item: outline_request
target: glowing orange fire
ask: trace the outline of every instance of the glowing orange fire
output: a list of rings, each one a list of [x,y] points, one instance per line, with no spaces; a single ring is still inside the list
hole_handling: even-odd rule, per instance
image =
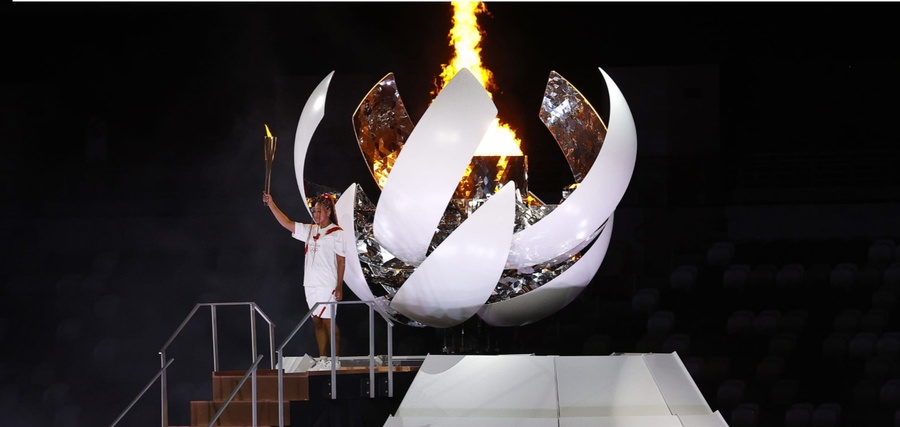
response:
[[[477,22],[477,14],[488,12],[483,2],[464,2],[451,2],[454,10],[453,19],[453,26],[450,32],[450,42],[454,49],[454,55],[449,64],[442,65],[441,81],[434,95],[455,76],[460,69],[467,68],[486,89],[492,97],[490,90],[496,88],[493,78],[493,73],[482,65],[480,47],[482,32]],[[495,118],[493,123],[476,151],[475,156],[498,155],[502,156],[519,155],[523,154],[520,148],[521,142],[516,136],[514,130],[510,128],[508,124],[501,123],[499,118]]]
[[[453,26],[449,33],[450,43],[455,49],[450,64],[442,64],[441,81],[435,81],[436,89],[430,94],[434,96],[463,68],[467,68],[476,78],[492,97],[491,89],[496,89],[492,72],[483,66],[480,57],[482,32],[477,22],[477,14],[488,12],[483,2],[463,2],[451,2],[453,9]],[[500,182],[509,163],[508,156],[523,156],[520,146],[521,142],[509,125],[501,122],[499,118],[495,118],[476,150],[474,156],[498,156],[496,182]],[[396,158],[396,152],[372,161],[372,172],[379,187],[383,189]],[[472,169],[471,163],[464,173],[457,194],[468,198],[468,191],[463,189]]]
[[[457,73],[461,68],[467,68],[476,78],[492,97],[491,90],[496,88],[491,71],[483,66],[481,59],[481,47],[482,31],[477,22],[477,15],[488,12],[483,2],[462,1],[451,3],[453,7],[453,26],[450,32],[450,43],[454,48],[454,54],[449,64],[442,65],[441,81],[433,94],[438,93]],[[523,156],[520,148],[521,142],[509,125],[501,122],[499,118],[495,118],[492,124],[476,150],[474,156],[499,156],[495,181],[500,181],[508,164],[508,156]],[[465,172],[461,181],[461,190],[471,171],[471,164]]]

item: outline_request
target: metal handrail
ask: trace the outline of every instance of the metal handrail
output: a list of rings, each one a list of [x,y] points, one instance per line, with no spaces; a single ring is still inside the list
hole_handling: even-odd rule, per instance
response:
[[[393,323],[388,315],[381,310],[373,301],[330,301],[328,302],[317,302],[297,324],[276,351],[278,361],[277,365],[278,383],[279,427],[284,427],[284,410],[283,406],[284,400],[284,391],[283,382],[284,368],[283,351],[286,346],[317,309],[321,305],[366,304],[369,308],[369,375],[370,397],[375,397],[374,362],[374,314],[375,310],[387,322],[388,376],[388,396],[393,398],[393,366],[392,333]],[[331,362],[331,400],[337,399],[336,382],[335,327],[331,327],[330,332]],[[336,307],[332,307],[333,317],[331,321],[336,323],[337,314]]]
[[[223,403],[221,407],[210,421],[207,427],[212,427],[224,411],[240,390],[245,383],[248,377],[252,375],[252,426],[257,427],[257,373],[257,367],[264,355],[259,355],[251,367],[247,370],[242,378],[227,399]]]
[[[164,345],[159,352],[164,353],[181,331],[191,319],[200,307],[209,306],[211,309],[213,335],[214,370],[218,370],[218,357],[217,328],[216,307],[223,306],[249,305],[251,310],[251,326],[255,326],[255,318],[254,313],[258,314],[268,323],[270,332],[270,350],[274,354],[274,328],[275,324],[269,318],[254,302],[226,302],[222,303],[198,303],[186,317],[176,330]],[[253,350],[253,357],[256,358],[256,333],[255,328],[251,330]],[[274,370],[274,364],[270,367]]]
[[[130,410],[163,373],[174,360],[175,359],[169,359],[164,365],[148,383],[142,390],[112,423],[109,427],[115,427],[118,423]]]
[[[198,303],[194,307],[159,351],[161,365],[164,365],[167,349],[201,307],[210,307],[211,315],[212,331],[213,371],[219,371],[218,348],[217,319],[216,308],[220,306],[229,306],[248,305],[250,309],[252,360],[257,360],[256,314],[258,314],[269,324],[269,339],[270,355],[274,353],[274,329],[275,325],[263,311],[253,302],[227,302],[223,303]],[[161,371],[161,427],[168,427],[168,407],[167,376],[165,370]],[[274,369],[274,357],[270,361],[271,369]]]

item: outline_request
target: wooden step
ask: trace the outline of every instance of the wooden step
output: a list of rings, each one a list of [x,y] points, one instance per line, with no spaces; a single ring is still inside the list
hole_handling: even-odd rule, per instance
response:
[[[235,371],[220,371],[212,373],[213,401],[224,401],[229,397],[244,376],[245,372]],[[308,373],[287,373],[283,374],[284,394],[283,401],[302,401],[309,400],[309,382]],[[257,370],[257,400],[261,401],[265,400],[278,401],[278,370]],[[252,401],[252,376],[248,378],[235,396],[234,401]]]
[[[231,401],[213,426],[253,426],[252,416],[253,406],[252,402],[246,401]],[[220,409],[224,402],[220,401],[191,401],[191,426],[208,426],[210,421]],[[279,426],[278,401],[257,401],[257,426]],[[285,425],[290,425],[289,402],[283,402]]]
[[[206,426],[239,384],[245,373],[244,371],[217,371],[212,373],[213,401],[191,401],[191,426]],[[257,426],[275,426],[279,425],[278,414],[278,370],[257,370]],[[318,391],[326,384],[321,381],[327,380],[329,385],[331,371],[305,371],[283,373],[283,401],[285,424],[290,425],[290,401],[310,401],[310,377],[315,377]],[[248,377],[215,424],[219,426],[252,426],[252,377]],[[352,381],[353,377],[368,378],[369,372],[367,361],[349,360],[348,364],[343,361],[341,367],[336,372],[339,376]],[[391,368],[384,366],[375,366],[375,373],[383,377],[380,381],[386,381],[383,375],[390,371],[403,375],[414,375],[420,365],[415,363],[407,365],[398,364]],[[358,387],[344,389],[345,396],[353,396],[354,392],[365,395],[368,391]],[[316,398],[328,398],[330,392],[316,394]]]

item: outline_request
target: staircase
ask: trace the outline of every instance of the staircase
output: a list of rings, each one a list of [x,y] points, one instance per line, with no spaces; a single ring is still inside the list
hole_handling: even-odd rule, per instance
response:
[[[209,422],[222,407],[224,403],[237,386],[244,375],[243,371],[221,371],[212,373],[212,401],[190,401],[191,426],[207,426]],[[257,370],[257,426],[279,426],[278,393],[278,370]],[[253,426],[253,418],[252,384],[248,381],[240,389],[222,413],[214,425],[221,426]],[[284,423],[290,425],[290,401],[309,401],[309,372],[287,373],[283,374],[284,390]]]
[[[339,387],[342,399],[364,398],[375,403],[380,396],[393,399],[397,374],[401,376],[401,394],[410,383],[425,356],[392,357],[392,320],[369,301],[333,301],[325,303],[317,303],[292,330],[277,351],[274,344],[274,324],[254,302],[198,303],[189,313],[159,352],[161,368],[109,427],[115,427],[154,384],[159,383],[162,394],[160,406],[162,426],[174,427],[169,422],[168,376],[167,371],[175,358],[167,358],[167,349],[201,308],[209,308],[211,315],[213,353],[212,388],[212,401],[190,401],[190,426],[254,426],[254,410],[257,426],[278,426],[282,424],[278,417],[283,414],[283,425],[291,425],[291,405],[316,400],[324,402],[337,400]],[[284,348],[299,330],[311,317],[314,310],[321,304],[338,305],[366,305],[369,312],[369,357],[340,357],[340,368],[334,371],[311,371],[312,359],[307,355],[300,357],[283,357],[284,370],[276,369],[275,363],[283,353]],[[249,308],[252,351],[255,360],[250,369],[243,371],[219,370],[217,310],[230,306]],[[269,369],[261,369],[259,365],[264,356],[257,351],[256,317],[260,317],[267,323],[269,343]],[[374,356],[374,320],[376,312],[386,323],[388,356]],[[294,426],[305,426],[303,420],[316,411],[309,410],[298,420],[296,416]],[[282,372],[283,392],[279,409],[279,372]],[[256,377],[256,397],[253,391],[254,383],[252,374]]]
[[[331,399],[331,371],[309,371],[307,366],[298,372],[290,372],[291,363],[286,361],[287,371],[283,374],[284,424],[291,425],[291,403]],[[212,401],[190,401],[191,426],[207,426],[237,387],[246,372],[242,371],[221,371],[212,373]],[[341,399],[368,398],[370,390],[370,374],[368,357],[341,357],[341,369],[335,371]],[[257,370],[257,426],[279,426],[278,393],[278,370]],[[218,426],[253,426],[252,382],[248,379],[239,390],[213,425]],[[423,358],[401,358],[396,359],[393,368],[394,377],[404,384],[411,382]],[[375,365],[375,397],[388,397],[387,382],[388,367],[383,364]]]

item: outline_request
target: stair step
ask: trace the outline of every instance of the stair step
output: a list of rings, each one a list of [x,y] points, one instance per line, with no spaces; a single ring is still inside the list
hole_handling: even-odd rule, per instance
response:
[[[252,402],[240,401],[231,401],[213,426],[253,426],[252,416],[253,406]],[[223,405],[224,401],[191,401],[191,426],[207,426],[211,420]],[[278,401],[257,401],[257,426],[275,426],[279,425]],[[285,425],[290,425],[289,402],[283,402]]]
[[[307,373],[285,373],[283,377],[284,389],[283,401],[302,401],[309,400],[309,379]],[[212,380],[213,396],[213,401],[224,401],[232,394],[245,373],[236,371],[213,372]],[[257,401],[263,401],[267,400],[278,401],[278,370],[257,370]],[[251,378],[248,378],[235,396],[234,401],[240,401],[247,402],[252,401],[252,385]]]
[[[206,426],[233,392],[245,374],[245,371],[214,371],[212,375],[213,401],[191,401],[191,426]],[[279,426],[278,413],[278,370],[269,369],[265,370],[261,369],[256,372],[257,426]],[[310,377],[316,377],[318,391],[324,385],[322,381],[331,375],[331,371],[311,371],[305,370],[301,372],[283,372],[283,401],[285,424],[290,424],[290,401],[310,401]],[[214,425],[235,427],[252,426],[252,399],[252,380],[248,378]],[[342,378],[351,379],[368,377],[369,373],[368,359],[356,358],[342,358],[341,367],[335,372]],[[415,374],[421,364],[421,358],[408,360],[396,357],[394,367],[382,366],[375,366],[375,373],[382,376],[390,371],[403,375]],[[356,385],[352,386],[361,391],[361,395],[367,395],[369,388],[361,389]],[[325,397],[330,396],[329,388],[321,395]],[[352,396],[354,388],[344,390]],[[379,384],[387,379],[381,378]]]

